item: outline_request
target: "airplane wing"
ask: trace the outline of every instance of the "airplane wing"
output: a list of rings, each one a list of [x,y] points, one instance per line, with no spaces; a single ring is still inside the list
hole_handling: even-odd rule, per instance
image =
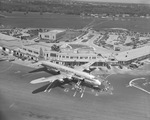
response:
[[[31,81],[30,83],[33,84],[42,83],[47,82],[51,82],[52,83],[57,80],[61,81],[65,81],[62,79],[67,78],[71,78],[72,76],[72,74],[68,75],[70,74],[61,74],[57,75],[45,78],[46,77],[39,78]]]

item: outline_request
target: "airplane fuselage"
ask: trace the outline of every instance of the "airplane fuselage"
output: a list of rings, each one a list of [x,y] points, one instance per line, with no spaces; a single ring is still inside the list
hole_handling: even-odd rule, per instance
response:
[[[63,65],[58,64],[46,61],[43,61],[42,64],[48,66],[53,67],[51,68],[55,68],[61,71],[67,72],[74,73],[77,75],[87,78],[92,79],[96,77],[85,72],[80,71],[67,67]]]
[[[77,69],[70,68],[63,65],[58,64],[46,61],[42,61],[42,63],[41,61],[42,65],[51,67],[58,70],[63,72],[74,73],[76,77],[77,76],[78,77],[79,76],[81,78],[88,80],[90,82],[92,82],[98,85],[102,84],[101,83],[99,80],[95,79],[95,76],[85,72],[76,70]]]

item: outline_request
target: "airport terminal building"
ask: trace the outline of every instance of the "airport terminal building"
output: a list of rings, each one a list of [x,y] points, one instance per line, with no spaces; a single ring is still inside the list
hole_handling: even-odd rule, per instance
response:
[[[94,52],[89,50],[90,49],[71,49],[65,48],[67,49],[62,48],[61,50],[63,50],[58,52],[51,50],[50,46],[34,44],[30,44],[32,45],[26,45],[22,47],[23,48],[18,51],[25,56],[34,60],[37,60],[38,62],[38,58],[41,53],[40,53],[42,49],[43,56],[45,60],[48,60],[58,62],[60,64],[69,64],[74,63],[79,64],[86,63],[92,60],[100,59],[100,56],[99,56],[95,53]],[[32,55],[32,59],[31,57]]]
[[[2,34],[0,40],[0,49],[5,51],[15,56],[25,60],[26,59],[36,61],[38,61],[39,56],[41,53],[42,50],[43,56],[45,60],[54,61],[60,64],[70,65],[68,64],[78,65],[86,63],[90,61],[95,60],[99,61],[100,62],[96,65],[102,65],[106,63],[111,64],[128,65],[135,61],[138,61],[146,59],[150,57],[150,46],[147,46],[118,53],[117,53],[113,56],[114,58],[114,62],[113,60],[109,60],[109,56],[108,58],[104,58],[104,57],[100,55],[95,53],[94,49],[84,45],[78,44],[70,44],[62,47],[61,45],[60,51],[55,51],[51,49],[51,48],[53,44],[48,44],[43,42],[39,43],[35,43],[23,44],[21,40],[7,35]]]
[[[126,51],[118,53],[115,57],[115,58],[118,62],[118,63],[123,65],[127,65],[135,61],[138,61],[143,60],[149,58],[150,58],[150,46],[146,46],[139,48]]]

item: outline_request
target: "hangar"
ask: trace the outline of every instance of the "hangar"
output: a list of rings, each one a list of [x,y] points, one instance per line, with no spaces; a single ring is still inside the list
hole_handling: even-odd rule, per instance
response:
[[[39,38],[47,40],[51,40],[54,41],[61,38],[63,34],[64,35],[65,34],[65,30],[51,30],[51,31],[39,33]]]

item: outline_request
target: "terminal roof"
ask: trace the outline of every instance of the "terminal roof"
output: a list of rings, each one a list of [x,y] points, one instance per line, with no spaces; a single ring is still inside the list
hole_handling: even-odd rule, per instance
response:
[[[147,46],[139,48],[126,51],[119,53],[114,57],[119,61],[127,61],[141,57],[146,55],[150,54],[150,46]]]
[[[5,40],[9,41],[13,40],[17,40],[18,38],[7,35],[0,33],[0,40]]]

